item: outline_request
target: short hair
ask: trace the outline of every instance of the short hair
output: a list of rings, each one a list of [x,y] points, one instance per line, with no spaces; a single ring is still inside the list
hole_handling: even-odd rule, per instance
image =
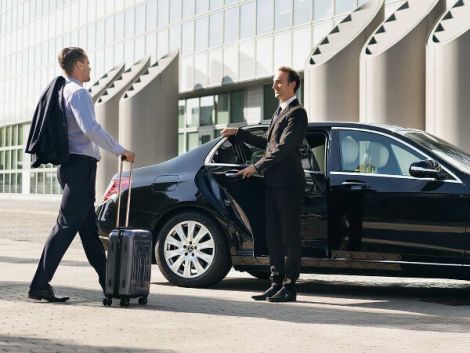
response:
[[[290,67],[282,66],[278,68],[278,71],[282,71],[288,73],[288,83],[295,82],[296,84],[294,90],[294,92],[295,94],[300,87],[300,77],[298,73]]]
[[[58,56],[58,61],[60,66],[67,74],[71,74],[75,65],[77,61],[81,61],[87,57],[86,52],[82,48],[76,47],[69,47],[62,49]]]

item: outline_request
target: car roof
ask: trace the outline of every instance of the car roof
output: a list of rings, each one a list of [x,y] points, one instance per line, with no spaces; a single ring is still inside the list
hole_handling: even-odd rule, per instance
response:
[[[422,130],[415,129],[411,128],[406,128],[399,126],[384,124],[367,123],[357,122],[331,121],[322,121],[320,122],[309,122],[308,124],[310,128],[333,128],[342,127],[347,128],[366,129],[380,131],[385,132],[389,132],[402,134],[408,132],[422,132]],[[271,120],[265,120],[259,124],[269,124]]]

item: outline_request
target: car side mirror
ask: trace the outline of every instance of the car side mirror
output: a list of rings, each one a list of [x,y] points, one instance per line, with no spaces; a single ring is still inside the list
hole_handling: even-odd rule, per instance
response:
[[[441,166],[436,161],[432,160],[424,160],[415,162],[410,165],[409,172],[410,175],[417,178],[433,178],[437,180],[443,179],[444,175],[443,175]]]

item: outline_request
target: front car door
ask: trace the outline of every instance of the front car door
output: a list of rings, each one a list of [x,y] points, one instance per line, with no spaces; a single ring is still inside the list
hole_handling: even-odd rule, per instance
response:
[[[436,180],[428,178],[416,178],[409,175],[409,168],[411,163],[429,158],[425,153],[402,141],[397,137],[388,133],[370,130],[347,128],[333,128],[333,134],[329,206],[330,246],[334,257],[397,264],[396,270],[422,270],[412,264],[442,264],[459,266],[463,263],[464,250],[466,211],[465,188],[461,181],[449,171],[445,180]]]

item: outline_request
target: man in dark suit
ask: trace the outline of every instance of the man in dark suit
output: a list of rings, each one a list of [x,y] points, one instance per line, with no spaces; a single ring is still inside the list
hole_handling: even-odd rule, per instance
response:
[[[301,208],[305,186],[305,177],[301,161],[300,148],[306,134],[308,124],[307,113],[300,104],[295,94],[300,86],[300,79],[298,73],[287,67],[280,67],[275,75],[272,86],[274,93],[280,104],[273,117],[266,136],[257,136],[245,130],[234,128],[227,128],[222,131],[224,137],[233,136],[240,140],[256,147],[266,149],[264,157],[254,164],[242,170],[238,174],[244,178],[250,177],[256,173],[264,173],[266,214],[266,238],[270,257],[271,277],[271,285],[263,294],[252,296],[256,300],[268,300],[272,302],[296,301],[296,292],[295,283],[299,276],[301,264],[300,220]]]

